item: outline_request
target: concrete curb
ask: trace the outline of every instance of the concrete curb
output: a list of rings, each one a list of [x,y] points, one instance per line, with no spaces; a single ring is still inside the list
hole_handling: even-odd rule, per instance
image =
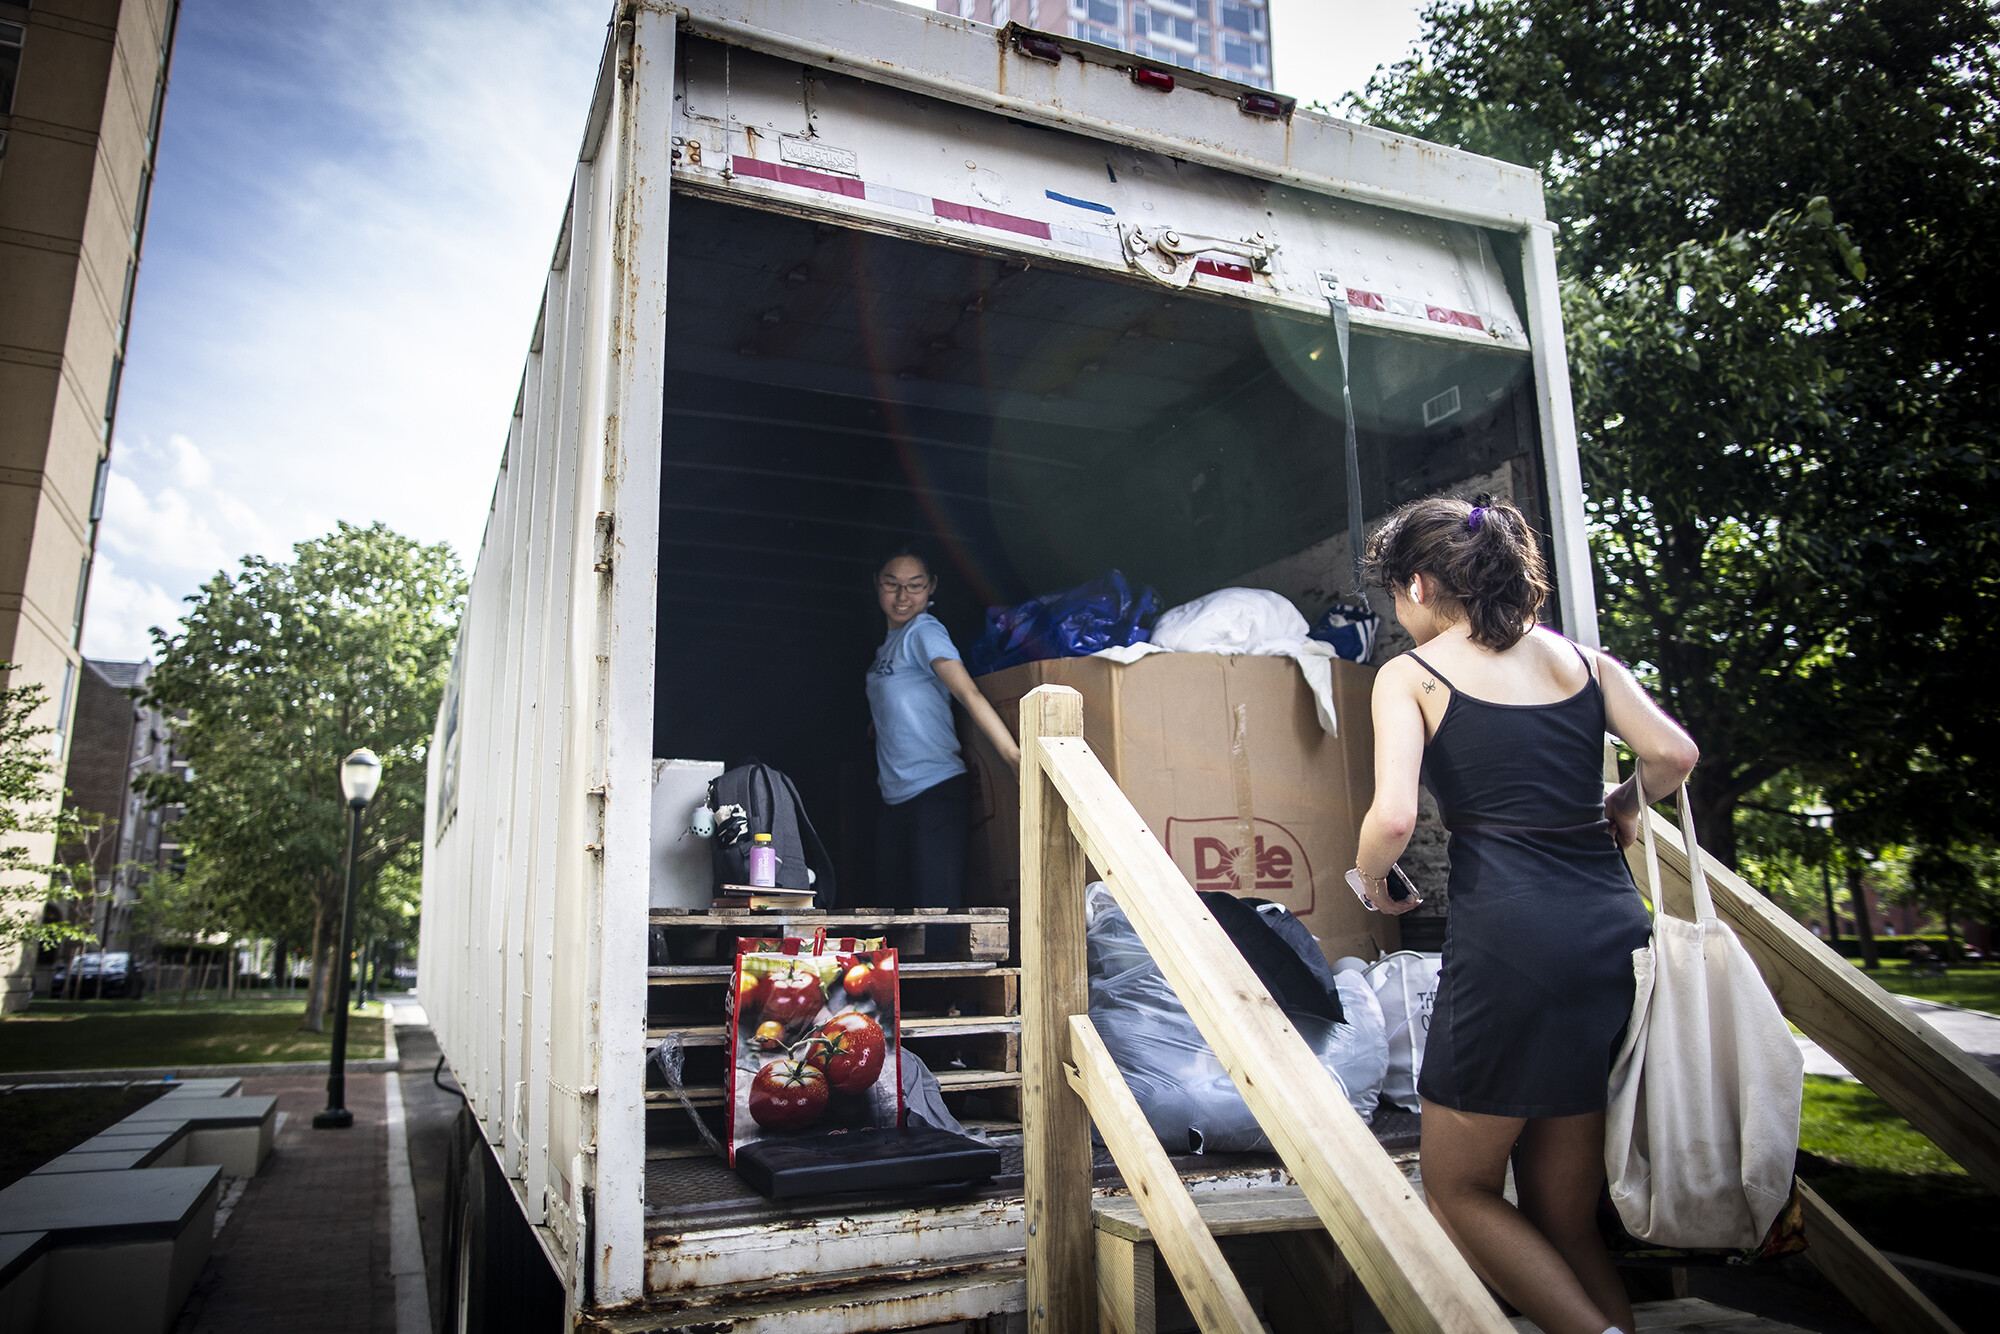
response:
[[[327,1074],[329,1061],[296,1061],[199,1066],[118,1068],[79,1070],[0,1072],[0,1085],[144,1082],[197,1078]],[[351,1074],[389,1073],[399,1069],[400,1061],[393,1020],[383,1018],[384,1054],[381,1058],[346,1061],[345,1070]]]

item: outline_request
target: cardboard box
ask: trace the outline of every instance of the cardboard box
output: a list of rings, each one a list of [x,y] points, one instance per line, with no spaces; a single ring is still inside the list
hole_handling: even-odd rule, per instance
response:
[[[1085,739],[1197,890],[1228,889],[1283,903],[1310,927],[1330,959],[1353,954],[1371,959],[1398,946],[1396,921],[1366,911],[1343,880],[1355,859],[1359,825],[1372,797],[1373,741],[1369,702],[1375,669],[1339,660],[1332,665],[1339,737],[1326,735],[1316,719],[1312,697],[1291,658],[1161,652],[1127,665],[1096,658],[1067,658],[1027,664],[976,679],[982,691],[1010,724],[1018,719],[1020,697],[1041,684],[1067,685],[1082,694]],[[1019,907],[1018,779],[961,715],[961,741],[974,777],[975,804],[967,902]],[[1248,860],[1240,855],[1239,771],[1246,777],[1249,812],[1256,832],[1254,885],[1241,884]],[[1245,725],[1241,764],[1235,750],[1238,705]]]

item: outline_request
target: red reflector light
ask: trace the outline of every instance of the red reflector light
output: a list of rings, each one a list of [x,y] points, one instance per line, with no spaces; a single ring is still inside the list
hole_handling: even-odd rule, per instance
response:
[[[1175,80],[1173,76],[1163,71],[1140,67],[1135,67],[1132,76],[1135,82],[1143,86],[1166,92],[1173,92],[1175,85]]]
[[[1274,118],[1282,116],[1284,112],[1284,103],[1276,96],[1260,93],[1245,94],[1240,101],[1240,108],[1244,113],[1257,116]]]
[[[1054,63],[1060,63],[1062,56],[1061,48],[1054,38],[1036,34],[1024,32],[1016,35],[1015,46],[1025,55]]]

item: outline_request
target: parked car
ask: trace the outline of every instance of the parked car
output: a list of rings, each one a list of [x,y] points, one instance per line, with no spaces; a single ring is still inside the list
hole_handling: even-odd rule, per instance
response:
[[[53,971],[51,993],[55,998],[69,994],[70,969],[75,968],[75,996],[105,996],[136,997],[144,993],[144,968],[126,952],[92,952],[78,956],[68,965],[59,963]]]

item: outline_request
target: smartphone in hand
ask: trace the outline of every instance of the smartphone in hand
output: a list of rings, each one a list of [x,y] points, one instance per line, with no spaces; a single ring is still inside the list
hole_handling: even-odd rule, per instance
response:
[[[1386,908],[1394,916],[1421,905],[1423,899],[1407,876],[1401,869],[1399,864],[1392,864],[1391,874],[1386,878],[1386,891],[1393,903]],[[1366,882],[1357,868],[1352,868],[1346,874],[1347,883],[1366,908],[1371,912],[1383,910],[1383,905],[1378,905],[1369,895]]]

